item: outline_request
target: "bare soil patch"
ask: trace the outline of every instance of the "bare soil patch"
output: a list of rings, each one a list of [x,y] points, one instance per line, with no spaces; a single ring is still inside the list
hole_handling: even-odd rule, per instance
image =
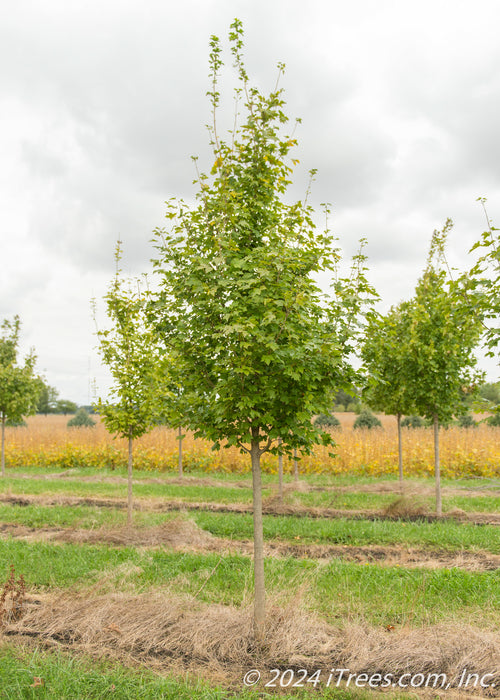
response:
[[[396,679],[405,673],[446,674],[452,690],[465,669],[470,673],[493,674],[488,680],[496,685],[481,697],[500,697],[500,632],[491,630],[479,630],[469,626],[446,624],[417,628],[405,627],[377,628],[360,623],[348,623],[336,628],[307,610],[299,597],[288,606],[269,605],[266,619],[265,648],[257,648],[254,641],[251,608],[202,604],[194,598],[176,596],[166,590],[140,595],[119,593],[88,596],[57,592],[42,599],[33,598],[27,601],[23,617],[5,626],[3,635],[13,640],[31,637],[52,646],[128,661],[132,660],[163,672],[181,669],[193,671],[229,684],[241,685],[243,673],[252,668],[262,668],[262,684],[271,679],[269,669],[305,668],[311,673],[322,668],[327,677],[331,668],[349,668],[351,673],[390,674]],[[453,697],[449,689],[441,695],[434,690],[432,697]]]
[[[231,540],[216,537],[200,528],[189,519],[179,518],[154,527],[124,527],[90,529],[50,528],[37,528],[14,524],[0,524],[0,536],[33,541],[49,541],[59,543],[97,544],[114,546],[153,547],[163,547],[177,551],[226,554],[240,554],[251,557],[253,553],[253,543],[249,541]],[[384,566],[399,566],[407,568],[458,568],[471,571],[492,571],[500,569],[500,556],[483,551],[465,551],[455,552],[442,549],[431,549],[393,545],[369,545],[365,546],[300,544],[268,541],[263,548],[266,557],[289,557],[325,560],[336,558],[357,563],[374,563]]]

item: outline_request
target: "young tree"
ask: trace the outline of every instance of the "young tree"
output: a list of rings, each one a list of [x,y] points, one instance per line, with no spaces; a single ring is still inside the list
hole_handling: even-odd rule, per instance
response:
[[[162,369],[155,348],[155,337],[147,320],[145,310],[145,297],[138,285],[134,292],[131,282],[127,288],[121,277],[118,267],[121,254],[120,241],[116,249],[117,272],[114,280],[105,297],[108,316],[113,325],[109,330],[97,330],[100,352],[104,362],[109,368],[114,380],[108,401],[99,400],[98,407],[108,430],[128,440],[128,493],[127,524],[131,525],[133,508],[132,491],[133,452],[133,441],[152,428],[157,413],[160,394],[166,390],[161,382]]]
[[[485,214],[488,228],[482,234],[480,238],[474,245],[471,250],[482,249],[482,254],[470,273],[474,282],[476,294],[471,296],[480,308],[486,321],[493,321],[493,325],[485,326],[484,337],[487,354],[493,357],[498,351],[500,340],[500,326],[498,322],[500,318],[500,230],[492,225],[486,210],[486,198],[479,198]]]
[[[398,435],[398,467],[400,487],[403,490],[403,471],[401,421],[402,415],[412,413],[414,409],[407,373],[409,348],[408,349],[410,315],[408,302],[402,302],[397,307],[392,307],[385,316],[374,313],[370,314],[361,349],[361,355],[366,373],[365,385],[363,389],[363,397],[372,408],[396,416]]]
[[[198,205],[194,209],[170,199],[166,217],[172,221],[170,231],[158,231],[156,268],[161,277],[161,289],[153,311],[160,337],[181,371],[182,383],[187,396],[189,427],[215,444],[235,445],[251,459],[253,486],[255,608],[254,628],[257,641],[264,639],[265,601],[260,458],[267,450],[291,455],[295,447],[307,453],[321,437],[310,421],[312,415],[328,410],[333,389],[342,387],[349,372],[346,360],[352,346],[352,319],[359,310],[360,296],[355,285],[339,279],[336,283],[334,301],[328,304],[314,279],[318,272],[336,270],[339,255],[330,231],[316,232],[308,200],[287,205],[283,200],[294,162],[288,156],[297,141],[282,131],[287,121],[281,89],[277,87],[267,97],[250,85],[242,60],[242,25],[235,19],[229,37],[240,86],[236,91],[236,101],[243,100],[246,119],[232,130],[230,142],[221,141],[217,129],[216,111],[219,103],[218,76],[222,63],[219,39],[211,38],[210,64],[212,87],[210,94],[214,120],[210,130],[214,161],[210,176],[199,174]]]
[[[34,373],[34,368],[36,359],[33,349],[26,357],[23,366],[18,366],[17,361],[20,326],[20,318],[16,315],[13,321],[4,320],[1,325],[2,334],[0,338],[0,411],[1,433],[1,475],[5,477],[5,425],[7,420],[16,421],[21,421],[23,416],[34,414],[36,410],[40,386],[39,380]]]
[[[181,479],[183,476],[183,452],[182,448],[185,435],[183,429],[187,409],[186,405],[187,397],[180,382],[182,381],[180,377],[175,377],[176,372],[172,362],[169,363],[169,376],[170,380],[169,385],[170,390],[166,397],[166,402],[162,405],[160,410],[162,422],[166,423],[169,427],[177,429],[178,453],[178,474]]]
[[[453,224],[449,218],[442,231],[434,231],[426,268],[416,287],[416,292],[410,307],[410,317],[407,366],[408,389],[411,394],[417,413],[433,420],[436,488],[436,510],[438,515],[442,515],[439,454],[439,423],[450,421],[453,415],[465,410],[464,394],[471,392],[478,380],[478,375],[473,372],[477,361],[472,353],[479,342],[482,327],[480,314],[475,313],[468,300],[453,281],[447,279],[445,252],[446,237]]]
[[[81,407],[76,412],[74,416],[67,422],[67,427],[93,427],[97,424],[90,416],[87,412],[85,408]]]

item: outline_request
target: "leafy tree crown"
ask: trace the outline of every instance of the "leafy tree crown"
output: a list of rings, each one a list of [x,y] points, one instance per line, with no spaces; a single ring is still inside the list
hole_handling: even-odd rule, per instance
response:
[[[105,297],[108,317],[112,323],[110,328],[97,331],[100,352],[103,360],[110,370],[114,380],[110,393],[110,399],[106,401],[99,399],[97,407],[109,431],[128,438],[138,438],[153,426],[157,415],[162,387],[161,378],[163,365],[159,360],[156,350],[156,340],[146,316],[146,299],[139,285],[128,284],[121,278],[118,266],[121,255],[120,241],[116,249],[117,270],[115,278]]]
[[[40,387],[38,379],[35,375],[35,363],[36,359],[33,349],[26,357],[23,365],[18,365],[18,348],[20,328],[20,318],[16,315],[13,321],[4,320],[1,325],[0,348],[0,418],[4,420],[9,419],[15,422],[20,421],[22,417],[34,413],[36,409]]]
[[[180,374],[189,405],[188,420],[198,433],[218,444],[222,440],[246,450],[245,445],[257,438],[270,445],[281,436],[284,452],[298,446],[306,452],[319,437],[310,416],[328,410],[333,390],[340,388],[353,376],[346,359],[352,347],[355,325],[364,293],[370,293],[363,274],[364,257],[361,252],[355,262],[355,274],[347,280],[336,279],[333,302],[322,294],[315,279],[322,271],[336,272],[340,254],[330,230],[316,231],[307,194],[303,202],[285,203],[284,198],[296,159],[289,157],[297,139],[284,132],[287,122],[282,91],[278,86],[267,96],[250,86],[242,57],[242,28],[239,20],[232,22],[230,36],[231,50],[240,85],[235,92],[237,119],[229,142],[222,141],[217,133],[218,77],[222,64],[220,43],[212,36],[210,60],[212,87],[209,93],[215,119],[209,129],[214,161],[210,174],[198,174],[198,205],[192,208],[170,199],[166,215],[172,224],[169,230],[156,231],[158,255],[155,265],[161,277],[161,292],[152,308],[156,326]],[[238,123],[241,102],[247,119]],[[278,66],[279,79],[284,66]]]

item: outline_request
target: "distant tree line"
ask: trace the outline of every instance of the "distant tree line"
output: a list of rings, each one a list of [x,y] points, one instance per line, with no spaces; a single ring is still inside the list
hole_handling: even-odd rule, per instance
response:
[[[45,415],[50,414],[75,414],[79,406],[76,403],[66,399],[59,399],[59,393],[57,389],[48,385],[41,377],[37,377],[36,381],[38,388],[38,401],[36,407],[36,413]]]

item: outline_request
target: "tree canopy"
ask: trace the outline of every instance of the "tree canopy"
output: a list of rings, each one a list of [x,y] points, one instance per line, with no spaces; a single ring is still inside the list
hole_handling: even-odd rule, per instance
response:
[[[311,424],[310,415],[327,410],[332,391],[344,385],[350,372],[346,359],[353,342],[346,325],[359,308],[359,290],[347,280],[337,280],[333,303],[322,294],[314,277],[323,270],[336,274],[339,257],[337,242],[329,230],[317,231],[307,199],[288,205],[284,200],[294,163],[299,162],[290,155],[297,140],[283,131],[287,121],[281,88],[266,96],[250,85],[242,60],[242,27],[236,20],[231,27],[230,40],[240,85],[236,92],[236,100],[243,99],[246,121],[235,128],[228,143],[218,137],[216,119],[210,130],[214,159],[210,175],[199,174],[198,206],[192,208],[170,199],[166,217],[172,221],[171,229],[157,231],[158,258],[155,265],[161,276],[162,290],[156,305],[157,329],[182,371],[184,389],[191,394],[189,420],[198,433],[218,444],[223,440],[247,450],[254,431],[268,447],[281,436],[285,451],[297,447],[307,449],[317,440],[317,432]],[[210,60],[213,88],[209,93],[215,115],[219,100],[217,77],[222,64],[219,41],[213,36]]]
[[[35,363],[36,359],[33,349],[26,357],[23,365],[18,365],[18,349],[20,329],[20,321],[19,316],[15,316],[13,321],[4,320],[1,325],[0,348],[0,418],[2,435],[1,442],[1,471],[3,476],[5,472],[4,434],[5,424],[7,420],[18,422],[25,416],[35,413],[39,394],[39,384],[35,375]]]
[[[384,315],[374,313],[370,314],[361,348],[361,355],[365,371],[365,381],[363,389],[363,397],[372,408],[392,415],[409,414],[413,409],[413,403],[407,375],[409,350],[408,343],[410,332],[410,303],[402,302],[398,305],[393,307]]]
[[[127,284],[122,278],[118,266],[121,254],[120,242],[116,249],[117,272],[114,279],[105,297],[107,314],[112,324],[109,328],[98,330],[99,350],[103,360],[110,370],[113,380],[109,400],[98,399],[98,409],[109,431],[125,438],[138,438],[153,426],[157,412],[157,407],[160,400],[160,363],[155,350],[156,346],[155,337],[147,320],[145,296],[136,282]]]
[[[417,412],[421,415],[431,419],[436,416],[440,422],[450,421],[455,413],[465,411],[464,396],[474,391],[482,376],[475,370],[477,359],[474,354],[482,332],[482,318],[470,305],[458,286],[448,275],[445,256],[446,237],[453,224],[449,218],[443,230],[434,232],[426,268],[418,283],[411,304],[411,320],[408,339],[408,380]]]
[[[476,300],[476,304],[480,308],[485,320],[491,325],[485,325],[484,337],[488,355],[493,356],[497,355],[500,341],[500,231],[490,221],[486,208],[486,198],[479,198],[484,210],[487,222],[487,227],[470,251],[480,250],[482,254],[470,272],[476,288],[472,298]]]

